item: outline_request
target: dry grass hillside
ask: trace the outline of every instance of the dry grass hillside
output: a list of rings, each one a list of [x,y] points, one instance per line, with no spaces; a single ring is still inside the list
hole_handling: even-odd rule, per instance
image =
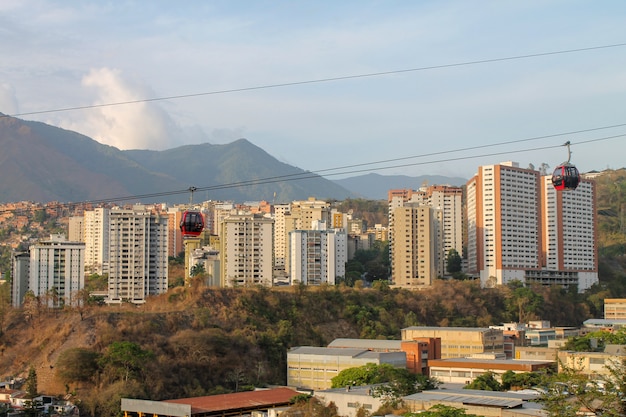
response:
[[[0,362],[1,376],[25,376],[32,365],[37,370],[39,391],[54,394],[73,392],[92,410],[84,415],[106,415],[98,401],[104,401],[102,393],[115,389],[107,397],[113,406],[121,394],[156,400],[234,391],[243,387],[286,383],[286,352],[290,347],[303,345],[324,346],[337,337],[398,339],[402,328],[413,325],[485,326],[515,319],[519,311],[519,300],[528,295],[511,288],[483,289],[473,281],[438,281],[432,290],[419,292],[391,289],[384,285],[371,289],[325,286],[317,288],[298,287],[281,290],[258,288],[211,289],[179,287],[140,306],[93,306],[80,311],[67,308],[58,312],[44,309],[28,314],[22,310],[11,310],[4,318]],[[594,305],[577,295],[554,288],[537,288],[541,301],[528,303],[528,317],[551,320],[554,325],[576,325],[595,314]],[[150,360],[130,370],[124,378],[112,364],[103,360],[116,342],[131,342],[150,355]],[[91,352],[97,360],[92,363],[75,363],[70,366],[95,366],[93,373],[76,381],[60,377],[59,359],[64,353],[78,348]]]

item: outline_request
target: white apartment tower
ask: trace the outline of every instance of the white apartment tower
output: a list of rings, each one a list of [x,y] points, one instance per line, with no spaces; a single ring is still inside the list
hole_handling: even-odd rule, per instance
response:
[[[483,286],[501,285],[517,280],[527,284],[531,283],[569,285],[576,285],[581,292],[597,282],[597,255],[595,247],[596,230],[595,199],[595,184],[589,180],[583,180],[575,191],[557,191],[552,187],[549,176],[541,176],[537,170],[520,168],[514,161],[499,164],[479,167],[478,172],[467,184],[468,273],[478,275]]]
[[[289,253],[289,233],[295,230],[311,230],[316,222],[321,222],[328,226],[333,220],[331,215],[330,206],[328,202],[320,200],[310,197],[310,199],[294,201],[290,204],[290,210],[284,214],[284,230],[285,234],[282,246],[278,251],[284,251],[286,256],[285,261],[285,270],[288,271],[291,269]]]
[[[552,185],[550,176],[544,176],[541,180],[542,208],[541,212],[542,240],[543,263],[544,270],[526,277],[528,281],[538,282],[545,285],[555,284],[568,286],[573,284],[578,286],[578,291],[582,292],[598,282],[598,262],[596,244],[596,230],[595,181],[582,179],[575,191],[556,191]]]
[[[109,264],[108,303],[119,303],[123,301],[128,301],[134,303],[143,303],[148,296],[166,293],[168,286],[168,216],[153,215],[149,211],[114,208],[109,212]]]
[[[108,271],[109,241],[109,208],[97,208],[91,211],[85,211],[83,220],[85,249],[85,264],[87,272],[102,274]]]
[[[273,256],[274,219],[258,214],[234,214],[224,218],[221,224],[220,241],[222,258],[221,263],[221,286],[228,287],[246,285],[255,285],[272,286],[273,280]]]
[[[81,242],[71,242],[66,240],[64,235],[51,235],[49,240],[40,242],[29,247],[30,256],[29,281],[28,289],[32,291],[35,296],[48,297],[48,306],[57,307],[64,305],[75,305],[80,299],[78,292],[84,288],[84,264],[85,244]]]
[[[290,275],[292,284],[301,283],[307,285],[320,285],[324,283],[335,285],[337,277],[345,277],[345,264],[347,260],[347,235],[343,229],[331,229],[327,230],[295,230],[290,233]]]
[[[467,184],[468,272],[472,274],[479,274],[482,286],[502,285],[514,280],[525,282],[526,271],[539,270],[541,266],[540,235],[539,219],[540,207],[539,171],[521,168],[515,162],[507,162],[496,165],[479,166],[478,172]]]

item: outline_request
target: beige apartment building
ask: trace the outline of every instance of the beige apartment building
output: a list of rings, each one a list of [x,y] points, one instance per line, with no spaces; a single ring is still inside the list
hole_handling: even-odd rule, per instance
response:
[[[390,259],[392,267],[392,278],[397,285],[417,288],[430,285],[432,279],[424,277],[442,277],[447,274],[446,267],[447,254],[452,248],[462,255],[463,247],[463,212],[461,188],[444,185],[436,185],[413,190],[405,189],[388,191],[389,224],[388,237],[390,244]],[[407,207],[422,212],[409,214]],[[429,224],[420,221],[424,216],[428,216]],[[417,215],[417,218],[411,219],[410,215]],[[417,277],[419,284],[414,284]],[[405,211],[395,211],[403,208]]]
[[[626,320],[626,298],[615,298],[611,299],[604,299],[604,320]]]
[[[503,330],[499,329],[481,328],[447,327],[415,326],[411,326],[401,330],[401,336],[402,340],[410,340],[428,338],[441,338],[441,359],[467,357],[478,354],[485,353],[504,354],[504,337]]]
[[[390,243],[392,276],[393,286],[416,289],[430,287],[442,269],[437,266],[442,262],[441,211],[428,206],[408,204],[393,210],[394,225]]]

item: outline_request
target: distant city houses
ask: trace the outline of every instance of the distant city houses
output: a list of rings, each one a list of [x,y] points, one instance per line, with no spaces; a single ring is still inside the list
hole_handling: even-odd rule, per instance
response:
[[[341,212],[329,202],[313,198],[286,203],[209,201],[194,204],[193,209],[202,213],[205,223],[204,230],[192,246],[182,235],[178,224],[189,205],[168,206],[164,204],[90,207],[66,217],[67,235],[31,243],[28,251],[15,251],[12,258],[12,304],[19,307],[30,290],[37,297],[51,291],[66,304],[75,302],[73,293],[84,288],[84,275],[96,274],[108,276],[107,303],[144,303],[147,297],[168,291],[168,258],[185,254],[185,284],[189,285],[191,274],[201,273],[205,285],[215,287],[258,285],[266,286],[338,284],[346,276],[346,265],[358,251],[371,249],[376,241],[389,242],[390,284],[395,287],[417,289],[430,287],[435,279],[449,278],[448,255],[455,252],[462,257],[463,273],[466,278],[479,280],[483,287],[503,285],[515,280],[528,284],[574,286],[581,292],[598,282],[597,234],[594,180],[583,178],[575,191],[555,191],[549,177],[531,167],[522,169],[515,161],[481,166],[464,187],[445,185],[424,185],[417,189],[391,189],[388,193],[388,224],[368,224],[352,212]],[[10,203],[11,212],[3,212],[0,221],[13,227],[37,227],[25,211],[37,210],[48,215],[58,214],[59,207],[32,203]],[[46,259],[53,255],[64,269],[50,269]],[[15,249],[24,242],[12,241],[8,243]]]

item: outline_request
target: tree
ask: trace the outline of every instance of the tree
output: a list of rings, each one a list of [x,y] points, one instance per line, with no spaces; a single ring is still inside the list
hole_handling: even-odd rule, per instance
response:
[[[501,391],[502,387],[499,381],[495,378],[495,374],[490,371],[476,377],[472,382],[471,382],[464,387],[464,389],[470,389],[490,391]]]
[[[440,404],[436,404],[426,411],[418,413],[410,413],[404,414],[404,417],[453,417],[476,416],[473,414],[467,414],[465,409],[448,406]]]
[[[100,357],[98,353],[89,349],[79,348],[74,348],[63,351],[60,355],[56,363],[55,369],[60,378],[67,382],[86,382],[92,380],[99,370],[98,361]]]
[[[561,372],[548,378],[545,384],[545,391],[539,399],[550,416],[569,417],[575,417],[582,414],[615,417],[626,415],[626,404],[624,400],[626,396],[626,359],[616,359],[604,365],[609,374],[590,376],[582,373],[579,369],[563,366]]]
[[[27,377],[25,383],[26,390],[26,394],[27,398],[32,399],[38,396],[38,387],[37,374],[34,366],[31,366]]]
[[[152,352],[142,349],[138,344],[133,342],[124,341],[122,342],[115,342],[108,346],[107,350],[100,360],[99,365],[109,368],[122,377],[125,382],[130,378],[135,376],[142,371],[147,363],[153,356]]]
[[[376,364],[370,363],[360,367],[350,368],[344,370],[331,380],[333,388],[348,386],[356,386],[382,384],[373,388],[372,392],[374,397],[383,398],[384,403],[393,405],[397,404],[401,397],[425,390],[436,388],[439,382],[424,375],[411,374],[406,368],[396,368],[389,364]]]
[[[190,276],[192,277],[205,275],[206,273],[205,267],[203,263],[201,263],[193,265],[190,271]]]
[[[518,323],[526,323],[530,320],[535,317],[544,301],[543,297],[524,285],[520,281],[516,280],[509,283],[508,286],[511,291],[511,296],[506,300],[507,309],[512,317],[518,321]]]
[[[450,249],[448,253],[447,260],[447,272],[451,274],[461,272],[462,266],[462,259],[458,252],[454,249]]]

